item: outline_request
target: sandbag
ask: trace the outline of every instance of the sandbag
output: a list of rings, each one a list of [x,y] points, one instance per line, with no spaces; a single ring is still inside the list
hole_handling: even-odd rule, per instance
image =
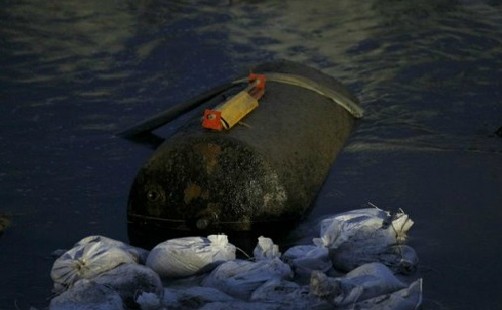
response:
[[[419,279],[410,284],[410,286],[392,293],[383,295],[356,303],[354,306],[347,307],[344,309],[357,309],[364,310],[362,309],[381,310],[409,310],[420,309],[422,302],[422,279]]]
[[[82,239],[73,246],[76,247],[87,244],[92,243],[99,243],[106,244],[112,247],[116,247],[124,250],[130,254],[133,258],[136,263],[145,264],[149,251],[141,248],[132,246],[123,242],[106,237],[99,235],[92,235],[94,236],[89,236]]]
[[[253,252],[255,260],[269,259],[278,258],[282,255],[281,254],[277,245],[273,243],[272,239],[261,236],[258,239],[258,243]]]
[[[250,301],[257,302],[263,302],[276,305],[281,309],[307,309],[318,308],[322,306],[330,306],[327,302],[313,295],[309,294],[309,286],[302,286],[294,282],[275,278],[268,281],[254,291],[250,297]]]
[[[290,278],[292,274],[289,266],[277,258],[266,260],[260,260],[255,262],[242,260],[238,259],[226,262],[220,265],[209,274],[202,282],[202,286],[212,287],[216,288],[226,293],[231,296],[245,300],[248,300],[253,291],[268,281],[275,278],[284,279]]]
[[[135,258],[129,252],[118,246],[103,239],[95,242],[89,242],[77,243],[76,246],[66,252],[54,261],[51,271],[51,277],[54,282],[54,288],[56,292],[61,292],[70,287],[77,281],[81,279],[89,279],[123,264],[135,263]]]
[[[335,304],[341,305],[353,303],[357,300],[363,300],[397,291],[406,287],[406,285],[396,278],[390,269],[381,263],[370,263],[361,266],[347,273],[344,277],[338,278],[342,292],[339,296],[335,297]],[[357,297],[351,292],[358,291]],[[356,297],[353,300],[352,297]]]
[[[126,306],[133,307],[137,306],[135,299],[140,293],[154,293],[160,300],[163,296],[164,290],[160,277],[151,269],[145,266],[134,263],[130,264],[123,264],[113,269],[98,275],[91,280],[94,282],[112,288],[119,293]]]
[[[413,224],[413,222],[408,215],[401,211],[393,215],[386,211],[381,210],[377,208],[367,208],[347,212],[322,220],[320,226],[320,238],[314,238],[313,243],[319,246],[324,246],[330,249],[334,267],[344,271],[348,271],[367,262],[377,262],[379,255],[386,252],[390,246],[401,244],[405,241],[407,233]]]
[[[49,310],[66,310],[70,309],[75,310],[123,310],[123,303],[120,295],[114,290],[104,285],[100,284],[84,279],[79,281],[71,288],[59,295],[51,299],[49,306]]]
[[[155,271],[162,277],[188,277],[215,267],[218,264],[228,260],[235,259],[235,246],[229,243],[226,235],[211,235],[206,238],[200,237],[187,237],[168,240],[159,244],[153,248],[147,258],[146,265]]]
[[[392,218],[390,213],[376,208],[367,208],[363,209],[354,210],[332,216],[322,220],[320,224],[320,238],[313,238],[314,244],[327,247],[331,249],[336,249],[348,241],[357,241],[364,238],[370,238],[370,241],[379,241],[378,244],[393,244],[397,241],[395,230],[389,230],[392,223]]]
[[[290,248],[282,255],[282,260],[290,265],[290,266],[297,276],[301,278],[310,278],[311,272],[314,270],[318,270],[322,272],[327,272],[332,267],[332,263],[330,259],[328,249],[324,247],[312,245],[298,245]]]
[[[359,267],[348,273],[344,277],[336,278],[330,278],[321,272],[313,271],[310,286],[311,293],[315,295],[330,300],[336,306],[343,306],[355,304],[357,302],[368,299],[395,292],[407,287],[406,285],[397,279],[389,268],[380,263],[370,263]]]

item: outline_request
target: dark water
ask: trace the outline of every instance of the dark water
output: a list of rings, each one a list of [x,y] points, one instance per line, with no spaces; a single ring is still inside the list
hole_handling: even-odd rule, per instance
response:
[[[502,6],[499,1],[411,1],[383,0],[359,1],[182,1],[172,4],[161,1],[5,1],[0,2],[0,211],[12,215],[12,225],[0,238],[0,309],[44,308],[48,305],[52,283],[49,276],[54,248],[67,248],[84,236],[98,233],[127,242],[125,219],[127,194],[136,171],[150,154],[151,150],[114,137],[113,133],[233,77],[236,72],[257,63],[282,58],[298,61],[317,67],[343,81],[360,99],[367,113],[337,161],[309,219],[292,234],[292,238],[308,241],[314,234],[312,226],[323,215],[359,207],[369,201],[387,210],[404,209],[415,221],[409,241],[421,258],[420,275],[424,277],[425,309],[496,309],[502,302],[502,224],[502,138],[493,133],[502,126]]]

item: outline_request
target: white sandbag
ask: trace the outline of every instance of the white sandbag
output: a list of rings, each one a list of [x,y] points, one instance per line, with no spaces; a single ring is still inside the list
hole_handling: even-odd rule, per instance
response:
[[[55,297],[50,301],[49,310],[66,310],[70,309],[75,310],[123,310],[123,303],[119,294],[111,288],[84,279],[79,281],[71,288],[59,295]]]
[[[250,301],[257,302],[263,302],[276,305],[281,309],[310,309],[314,308],[318,309],[323,306],[327,307],[329,304],[325,301],[316,297],[316,296],[309,294],[309,286],[302,286],[294,282],[278,279],[277,278],[268,281],[258,288],[251,294]]]
[[[245,300],[249,299],[252,292],[269,280],[276,278],[283,279],[290,278],[292,274],[289,266],[277,258],[267,260],[262,260],[254,262],[250,261],[240,260],[239,259],[226,262],[220,265],[209,274],[202,282],[202,286],[212,287],[216,288],[226,293],[231,296]]]
[[[390,269],[381,263],[370,263],[361,266],[349,272],[343,277],[339,279],[343,293],[336,298],[335,299],[335,304],[348,304],[356,301],[346,297],[353,295],[350,292],[357,287],[361,287],[362,289],[361,293],[357,298],[357,300],[363,300],[394,292],[401,289],[406,288],[406,285],[396,278]]]
[[[213,268],[218,264],[228,260],[235,259],[235,246],[229,243],[226,235],[211,235],[206,238],[200,237],[187,237],[168,240],[159,244],[153,248],[147,258],[146,265],[151,268],[162,277],[187,277]]]
[[[380,263],[371,263],[359,267],[348,273],[344,277],[336,278],[330,278],[320,272],[313,272],[311,280],[310,289],[311,293],[315,295],[332,301],[334,305],[339,306],[351,305],[357,302],[387,294],[392,293],[407,287],[406,285],[397,279],[389,268]]]
[[[346,212],[323,219],[320,223],[320,238],[314,238],[313,240],[314,244],[327,247],[332,249],[336,249],[354,235],[361,226],[368,226],[377,229],[382,227],[384,223],[390,223],[390,215],[388,212],[375,208],[366,208],[364,209],[359,209]]]
[[[368,208],[362,209],[354,210],[332,216],[321,221],[320,226],[320,238],[314,238],[314,244],[327,247],[331,249],[335,249],[350,239],[362,234],[373,235],[379,230],[388,227],[391,219],[390,213],[376,208]]]
[[[192,286],[193,287],[177,288],[179,289],[166,288],[164,291],[163,305],[170,309],[198,309],[207,303],[220,302],[228,302],[235,301],[235,299],[215,288],[210,287]]]
[[[89,279],[114,268],[122,264],[135,263],[133,256],[128,252],[107,242],[99,241],[79,244],[66,252],[55,261],[52,267],[51,273],[51,277],[54,282],[54,287],[56,292],[60,292],[70,287],[77,281],[81,279]]]
[[[408,287],[389,294],[382,295],[374,298],[364,300],[348,307],[345,309],[354,309],[389,310],[410,310],[419,309],[422,303],[422,279],[418,279]]]
[[[152,293],[158,296],[159,300],[163,297],[164,289],[160,277],[152,270],[144,265],[140,265],[135,263],[124,264],[106,272],[100,274],[93,278],[92,279],[93,282],[112,288],[119,293],[126,306],[133,307],[137,306],[135,299],[140,293]]]
[[[295,274],[302,278],[306,277],[310,278],[310,275],[313,270],[318,270],[323,272],[327,272],[332,267],[332,263],[329,256],[329,252],[327,248],[313,245],[299,245],[289,248],[282,256],[282,260],[290,265]]]
[[[364,263],[376,261],[378,255],[386,252],[388,247],[405,242],[407,233],[413,224],[413,222],[402,210],[393,216],[388,212],[375,208],[366,208],[347,212],[322,220],[320,227],[321,233],[320,238],[314,238],[313,242],[317,245],[328,247],[331,253],[335,256],[333,260],[334,267],[346,271],[350,270]]]
[[[331,252],[331,258],[334,266],[338,269],[344,271],[349,271],[364,264],[374,262],[379,262],[384,264],[390,268],[394,273],[407,274],[411,274],[416,271],[418,264],[418,257],[415,251],[412,247],[405,245],[396,245],[388,246],[379,251],[370,250],[369,252],[366,248],[357,248],[348,243]]]
[[[92,235],[94,236],[89,236],[82,239],[73,246],[76,247],[87,244],[92,243],[99,243],[106,244],[112,247],[116,247],[124,250],[129,253],[133,257],[134,261],[141,264],[145,264],[149,251],[138,247],[135,247],[123,242],[99,235]]]
[[[272,239],[261,236],[258,239],[258,243],[253,252],[255,260],[269,259],[278,258],[282,255],[281,254],[277,245],[273,243]]]

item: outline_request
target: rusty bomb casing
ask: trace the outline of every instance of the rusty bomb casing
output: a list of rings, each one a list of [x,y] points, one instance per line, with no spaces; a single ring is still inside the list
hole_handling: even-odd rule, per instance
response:
[[[277,231],[291,228],[304,216],[312,205],[337,155],[343,147],[353,128],[355,119],[347,110],[327,97],[304,87],[267,80],[266,91],[257,108],[243,119],[241,124],[227,131],[213,131],[201,127],[200,116],[187,123],[161,145],[140,170],[131,187],[128,205],[128,223],[131,242],[153,235],[160,241],[176,236],[197,235],[256,231],[261,234],[264,230]],[[358,102],[337,80],[315,69],[291,62],[283,61],[255,67],[254,72],[270,72],[290,74],[306,77],[324,89],[328,88],[353,102]],[[209,105],[216,105],[238,91],[243,86],[232,86],[226,91],[213,98],[208,99]]]

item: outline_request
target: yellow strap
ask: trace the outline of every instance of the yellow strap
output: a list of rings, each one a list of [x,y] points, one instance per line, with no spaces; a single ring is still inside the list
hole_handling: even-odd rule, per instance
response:
[[[253,97],[246,91],[241,91],[230,99],[222,104],[216,107],[214,110],[222,112],[221,113],[222,124],[225,129],[230,129],[235,125],[250,112],[259,106],[258,100]]]

